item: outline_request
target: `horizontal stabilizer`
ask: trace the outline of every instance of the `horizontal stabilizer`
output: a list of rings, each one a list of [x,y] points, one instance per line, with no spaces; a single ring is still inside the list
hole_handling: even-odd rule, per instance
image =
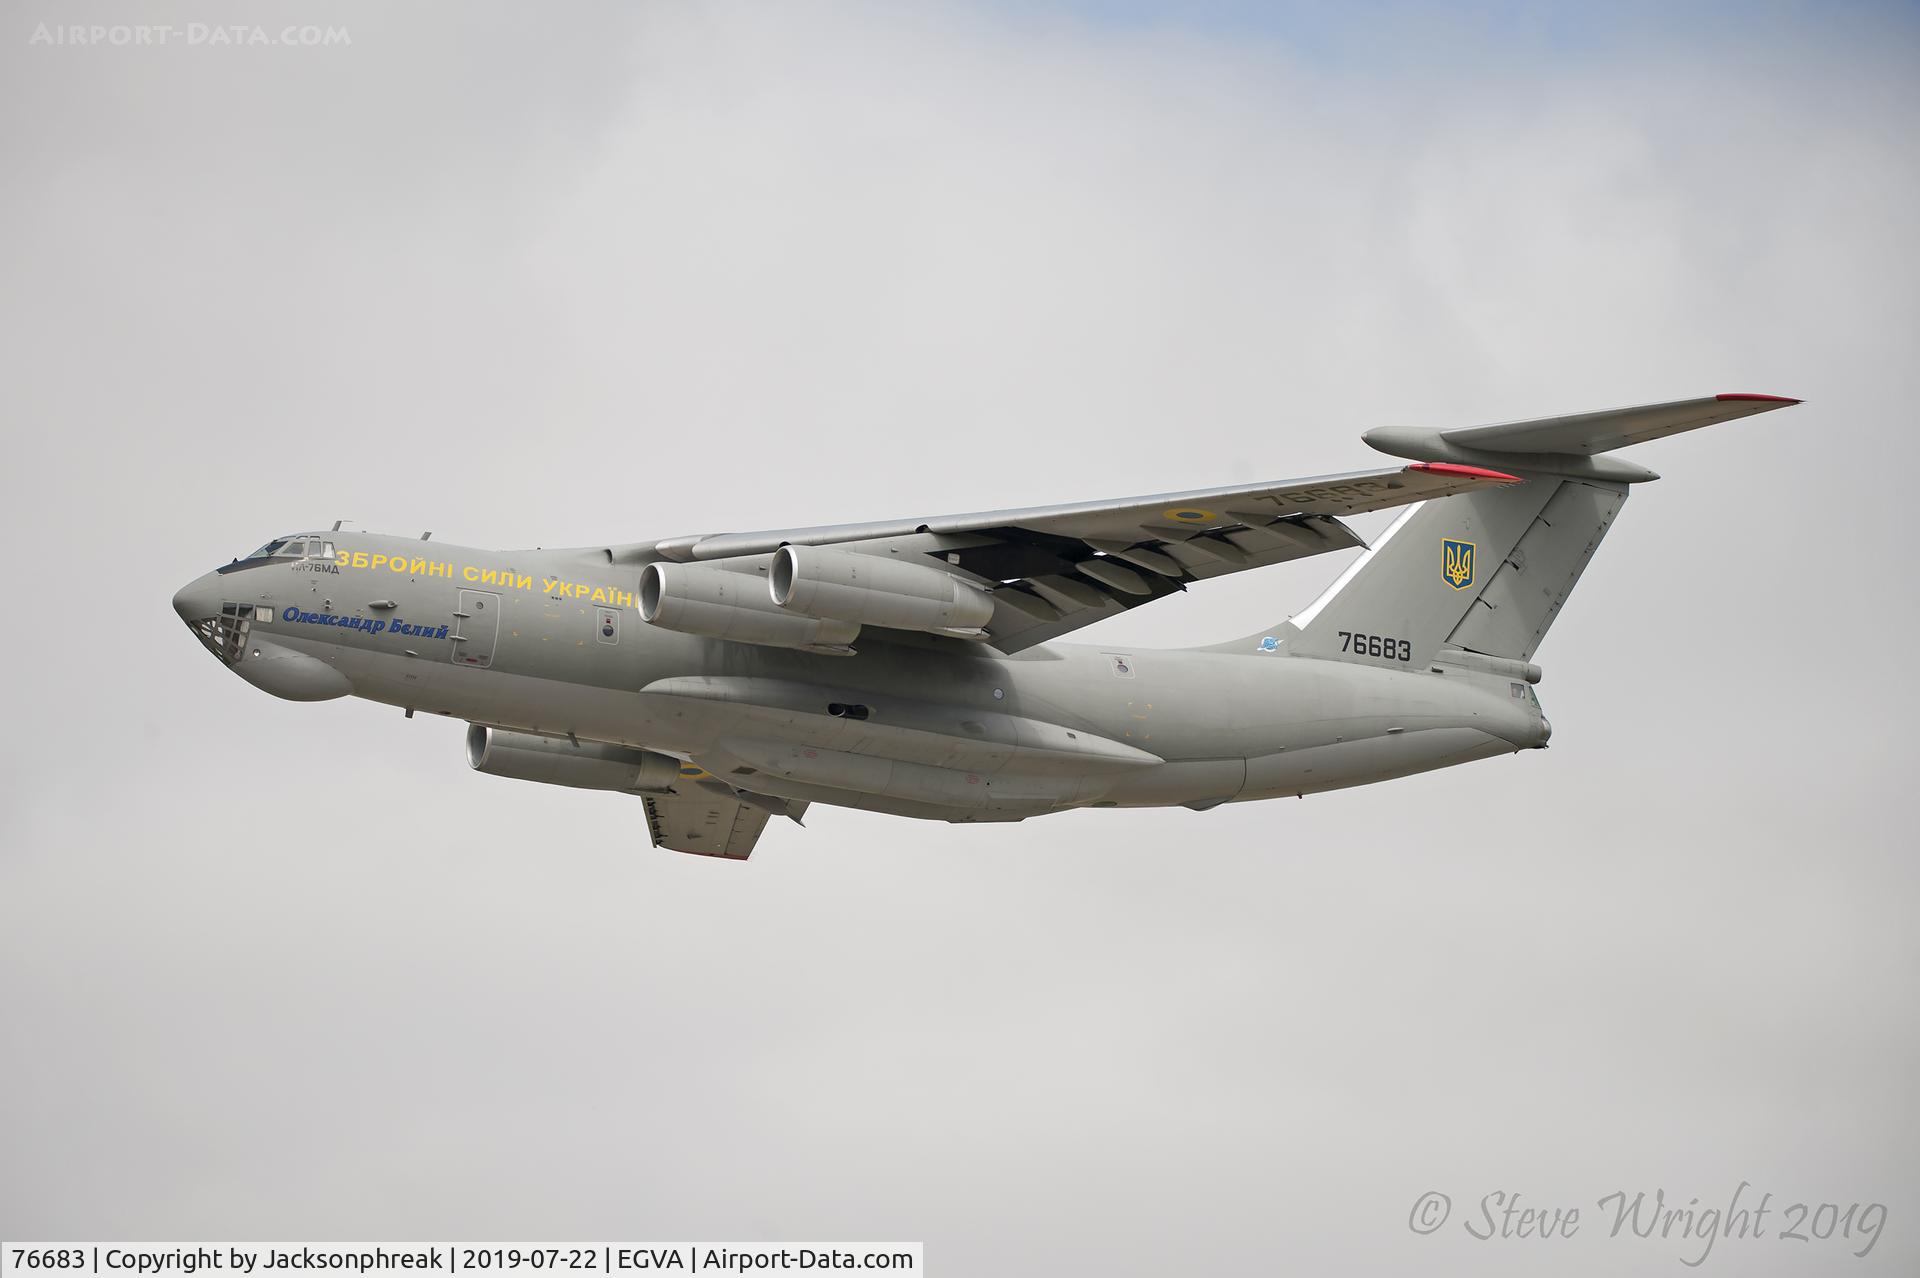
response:
[[[645,809],[651,841],[655,847],[724,859],[747,860],[769,819],[770,810],[761,803],[746,803],[731,795],[689,786],[685,794],[645,797]],[[803,812],[805,804],[793,805]]]
[[[1621,459],[1601,456],[1615,449],[1799,403],[1792,398],[1748,393],[1728,393],[1703,398],[1476,427],[1445,429],[1388,427],[1367,432],[1362,438],[1372,447],[1394,456],[1460,464],[1499,465],[1566,476],[1630,483],[1658,478],[1654,471]]]

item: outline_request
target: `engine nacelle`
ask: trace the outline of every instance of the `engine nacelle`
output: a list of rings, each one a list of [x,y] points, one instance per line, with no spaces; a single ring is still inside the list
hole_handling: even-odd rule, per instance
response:
[[[469,726],[466,742],[468,762],[476,770],[490,775],[577,788],[647,794],[664,794],[679,776],[679,760],[650,751],[609,744],[568,740],[500,730],[476,724]]]
[[[858,623],[804,615],[779,607],[769,598],[764,580],[758,573],[735,571],[711,566],[658,562],[645,565],[639,581],[638,605],[643,621],[661,628],[718,639],[841,654],[860,631]]]
[[[939,568],[886,555],[864,554],[810,546],[787,545],[774,552],[769,575],[771,601],[792,612],[840,621],[977,639],[994,612],[994,602],[984,591]]]

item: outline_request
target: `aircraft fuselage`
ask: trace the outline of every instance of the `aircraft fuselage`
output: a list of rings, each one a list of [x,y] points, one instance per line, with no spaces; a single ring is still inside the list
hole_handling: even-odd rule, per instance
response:
[[[1396,777],[1545,744],[1549,729],[1531,692],[1513,679],[1448,665],[1409,669],[1291,656],[1250,643],[1233,650],[1163,650],[1053,643],[1008,656],[966,640],[888,632],[863,637],[856,655],[838,656],[681,634],[646,624],[635,609],[637,568],[597,551],[492,551],[367,533],[310,534],[316,553],[239,561],[182,589],[174,607],[238,674],[273,694],[301,701],[351,696],[511,731],[645,749],[682,760],[687,774],[734,778],[756,793],[943,820],[1006,820],[1082,806],[1191,806],[1310,793]]]

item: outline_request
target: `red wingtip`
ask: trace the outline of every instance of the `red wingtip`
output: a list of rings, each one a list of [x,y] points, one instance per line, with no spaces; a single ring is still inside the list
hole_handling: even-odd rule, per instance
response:
[[[1715,398],[1720,401],[1744,401],[1778,403],[1787,405],[1798,404],[1804,402],[1799,399],[1766,394],[1750,393],[1720,393]]]
[[[1434,474],[1485,480],[1502,483],[1517,483],[1526,482],[1519,477],[1493,470],[1474,466],[1439,462],[1411,462],[1406,469]]]

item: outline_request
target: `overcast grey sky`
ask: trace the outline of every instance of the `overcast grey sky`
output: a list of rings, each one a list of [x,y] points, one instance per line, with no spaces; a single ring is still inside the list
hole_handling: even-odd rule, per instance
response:
[[[924,1238],[936,1274],[1247,1272],[1677,1273],[1683,1244],[1608,1238],[1593,1202],[1613,1190],[1886,1204],[1877,1249],[1723,1239],[1702,1269],[1746,1274],[1920,1271],[1914,647],[1920,640],[1904,479],[1916,473],[1919,23],[1911,6],[1624,7],[1601,19],[1517,7],[789,5],[13,5],[0,29],[0,352],[9,444],[0,512],[10,572],[0,883],[0,1236]],[[465,768],[457,727],[358,703],[279,704],[217,668],[167,607],[176,586],[271,535],[335,520],[480,545],[574,544],[1111,496],[1370,466],[1358,432],[1380,424],[1461,425],[1726,391],[1804,395],[1807,405],[1636,450],[1667,478],[1636,493],[1541,653],[1551,750],[1310,800],[951,828],[820,808],[739,866],[650,851],[637,802],[484,779]],[[1343,565],[1311,561],[1229,580],[1112,622],[1095,639],[1181,645],[1237,636],[1301,607]],[[1425,1190],[1588,1207],[1582,1236],[1549,1244],[1413,1236],[1407,1215]],[[330,24],[352,42],[322,48],[46,46],[39,22]]]

